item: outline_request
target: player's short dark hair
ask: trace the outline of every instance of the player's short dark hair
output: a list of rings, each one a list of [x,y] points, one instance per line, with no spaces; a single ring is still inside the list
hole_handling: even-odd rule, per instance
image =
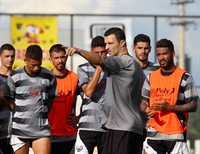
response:
[[[60,44],[55,44],[52,46],[51,47],[49,51],[50,57],[52,54],[52,52],[58,52],[63,51],[65,55],[66,53],[66,52],[65,48],[61,47],[64,45]]]
[[[136,36],[135,37],[133,41],[133,45],[135,45],[139,42],[147,42],[149,45],[150,47],[150,42],[151,44],[150,40],[149,36],[148,36],[144,34],[139,34]]]
[[[38,45],[32,45],[28,46],[28,47],[26,51],[26,55],[25,55],[27,59],[40,60],[41,60],[43,55],[42,54],[42,50],[40,46]]]
[[[100,36],[97,36],[93,38],[91,42],[91,48],[100,47],[105,47],[106,45],[104,41],[104,37]]]
[[[0,54],[2,54],[4,50],[10,50],[8,51],[13,50],[15,51],[15,48],[10,44],[6,43],[7,44],[3,44],[0,48]]]
[[[108,36],[112,34],[114,34],[118,42],[122,41],[120,40],[125,40],[126,42],[126,37],[124,31],[121,29],[117,27],[112,27],[114,28],[111,28],[105,31],[104,36]]]
[[[168,51],[174,52],[174,46],[172,42],[172,41],[169,40],[165,38],[163,39],[162,39],[156,42],[156,48],[159,48],[166,47],[170,50]]]

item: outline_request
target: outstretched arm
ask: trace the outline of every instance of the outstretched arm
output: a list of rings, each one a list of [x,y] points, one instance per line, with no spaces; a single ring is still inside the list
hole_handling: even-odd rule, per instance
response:
[[[104,60],[103,56],[100,55],[96,53],[91,52],[76,48],[72,47],[63,46],[63,48],[65,48],[67,53],[66,54],[67,56],[71,56],[75,53],[78,54],[83,57],[91,63],[95,65],[99,65],[102,66],[104,62]]]

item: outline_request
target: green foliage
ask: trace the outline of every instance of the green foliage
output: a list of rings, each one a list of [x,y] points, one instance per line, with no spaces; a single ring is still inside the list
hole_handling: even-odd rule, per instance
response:
[[[197,111],[193,113],[193,112],[189,114],[188,128],[189,126],[187,133],[187,139],[190,140],[191,148],[194,148],[194,140],[199,139],[200,139],[200,107],[198,107]]]

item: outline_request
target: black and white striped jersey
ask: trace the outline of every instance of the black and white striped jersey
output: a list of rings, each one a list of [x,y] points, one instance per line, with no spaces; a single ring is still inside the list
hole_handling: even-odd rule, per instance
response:
[[[27,74],[24,67],[22,67],[13,72],[8,78],[6,87],[5,92],[5,97],[15,100],[14,104],[15,104],[13,112],[12,133],[20,138],[26,138],[33,139],[42,137],[46,136],[50,136],[50,129],[49,122],[47,117],[48,111],[47,104],[48,100],[57,96],[57,92],[56,79],[53,73],[43,67],[37,75],[32,73],[31,75]]]
[[[103,107],[105,99],[105,95],[106,81],[107,73],[102,71],[97,85],[93,94],[91,98],[86,97],[82,90],[81,95],[83,100],[81,108],[81,117],[79,121],[79,130],[87,130],[104,132],[106,131],[101,128],[101,122],[103,111]],[[77,72],[79,77],[79,87],[81,88],[83,85],[88,83],[91,79],[94,73],[96,68],[89,63],[86,63],[78,66]]]

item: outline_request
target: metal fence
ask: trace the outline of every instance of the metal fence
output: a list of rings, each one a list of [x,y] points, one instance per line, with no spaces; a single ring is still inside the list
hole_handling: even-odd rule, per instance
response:
[[[131,50],[132,43],[133,39],[137,34],[142,33],[146,34],[151,37],[151,42],[152,50],[149,57],[150,61],[157,62],[155,52],[155,45],[156,41],[162,38],[166,38],[172,40],[175,46],[176,53],[180,52],[179,51],[179,46],[180,38],[179,28],[180,24],[185,26],[185,40],[184,44],[185,48],[185,63],[187,71],[192,74],[199,94],[200,94],[200,43],[200,16],[191,15],[189,16],[184,16],[185,22],[181,23],[179,22],[182,17],[178,15],[169,15],[131,14],[72,14],[18,14],[0,13],[0,46],[4,43],[11,42],[10,33],[10,16],[53,16],[57,17],[58,27],[58,42],[65,45],[74,46],[85,49],[89,50],[89,46],[85,45],[90,43],[90,39],[87,38],[93,36],[92,25],[98,24],[102,28],[111,21],[120,21],[113,25],[120,24],[121,20],[127,19],[131,19],[131,30],[127,31],[126,23],[121,26],[125,26],[125,30],[126,36],[131,35],[131,41],[127,44],[130,50]],[[74,56],[68,59],[67,67],[75,72],[79,64],[84,62],[84,60]],[[178,60],[178,56],[176,56],[176,64]]]
[[[144,33],[150,36],[152,43],[152,51],[149,57],[150,60],[156,62],[155,49],[155,44],[158,39],[165,38],[172,40],[174,42],[175,48],[176,53],[179,53],[180,36],[179,29],[180,26],[184,26],[185,30],[184,51],[186,59],[185,60],[185,65],[188,72],[191,73],[195,81],[196,86],[200,92],[200,72],[198,68],[200,67],[200,29],[200,15],[187,15],[183,16],[175,15],[168,15],[134,14],[20,14],[0,13],[0,44],[3,44],[5,42],[10,42],[10,16],[56,16],[58,19],[58,42],[65,45],[76,46],[80,48],[85,48],[85,42],[91,40],[86,40],[85,33],[91,33],[87,35],[93,36],[91,34],[92,32],[91,27],[84,27],[85,23],[94,21],[93,24],[98,23],[102,23],[103,26],[110,21],[114,20],[119,22],[124,19],[130,19],[132,23],[131,24],[131,31],[125,31],[126,35],[131,35],[132,39],[128,45],[131,51],[133,37],[139,33]],[[79,63],[84,61],[78,61],[73,57],[69,59],[68,67],[72,70],[76,71],[76,68]],[[182,18],[185,18],[184,22],[180,22]],[[176,56],[176,62],[178,62],[178,56]],[[126,23],[124,26],[126,27]]]

